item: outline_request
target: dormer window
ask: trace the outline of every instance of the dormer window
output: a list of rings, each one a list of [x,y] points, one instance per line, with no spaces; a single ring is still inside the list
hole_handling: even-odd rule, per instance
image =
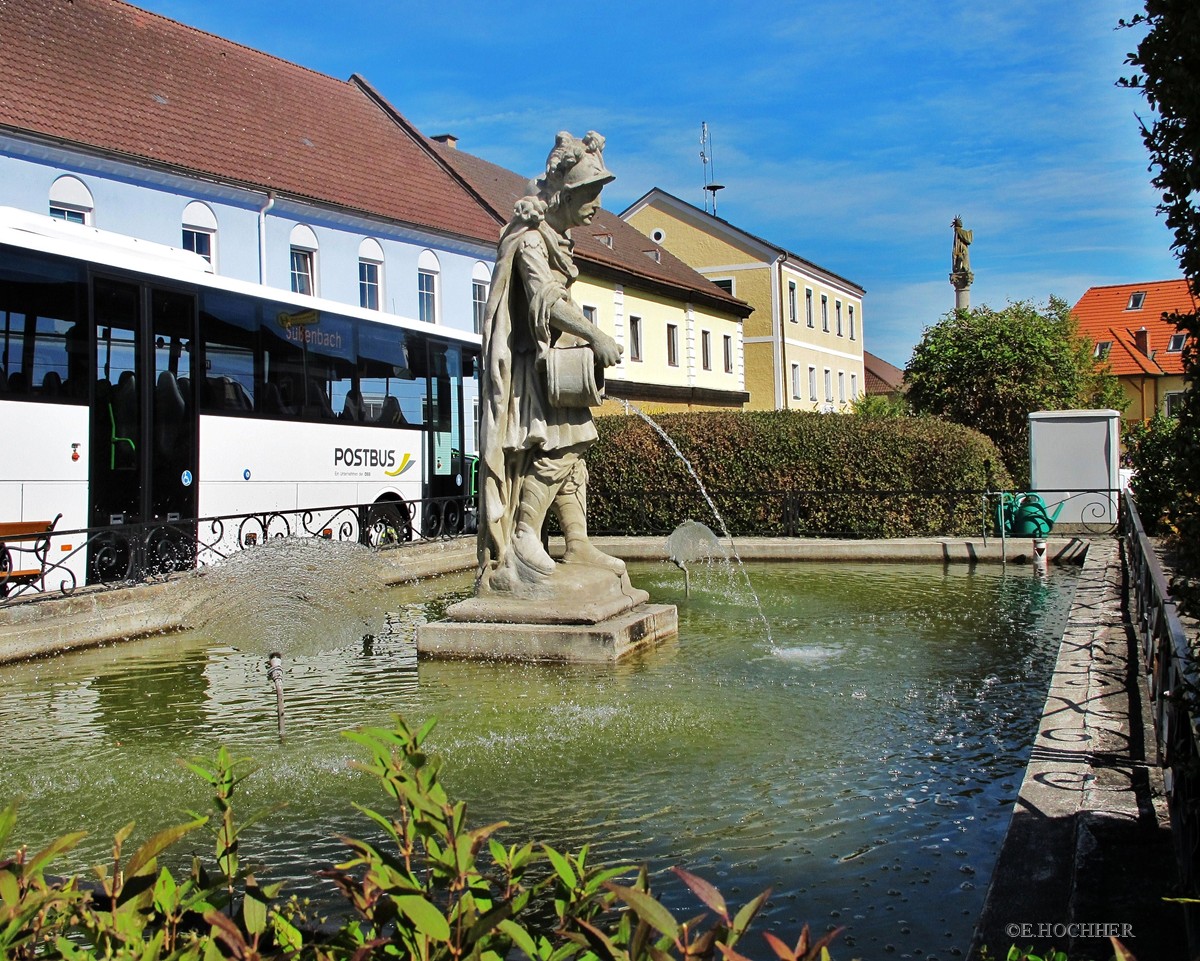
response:
[[[656,249],[644,250],[645,255],[658,264],[661,260],[661,253],[659,249],[655,248]]]
[[[1181,352],[1186,340],[1186,334],[1178,333],[1172,335],[1168,343],[1167,350],[1168,353]]]
[[[1136,291],[1130,294],[1129,300],[1126,309],[1130,311],[1142,309],[1146,293],[1145,291]]]
[[[1095,344],[1094,357],[1101,360],[1108,358],[1112,345],[1112,341],[1102,341]]]
[[[594,235],[595,239],[607,247],[611,249],[613,248],[613,239],[611,234],[605,233],[599,233]]]

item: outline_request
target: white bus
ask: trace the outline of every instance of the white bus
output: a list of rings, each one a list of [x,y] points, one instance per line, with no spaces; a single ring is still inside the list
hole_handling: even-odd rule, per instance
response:
[[[479,348],[478,335],[216,276],[202,256],[17,210],[0,207],[0,523],[59,518],[57,531],[171,527],[187,542],[184,563],[196,562],[191,540],[209,541],[194,519],[359,504],[391,505],[389,516],[428,534],[462,530],[470,489]],[[128,550],[112,555],[95,536],[91,547],[71,564],[78,582],[128,577]],[[78,553],[78,545],[62,543],[53,550]]]

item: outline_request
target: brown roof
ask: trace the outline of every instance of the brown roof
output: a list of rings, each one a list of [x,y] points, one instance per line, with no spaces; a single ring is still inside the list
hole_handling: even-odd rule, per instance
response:
[[[1182,374],[1182,353],[1178,351],[1167,352],[1168,342],[1177,331],[1175,325],[1163,320],[1164,313],[1193,312],[1197,307],[1185,279],[1091,287],[1072,310],[1079,322],[1079,331],[1095,344],[1111,343],[1108,358],[1111,371],[1119,376]],[[1136,338],[1142,327],[1147,331],[1148,352],[1139,349]],[[1131,294],[1144,293],[1140,308],[1130,310]]]
[[[897,393],[904,391],[904,376],[903,371],[886,361],[869,352],[864,350],[863,357],[866,393],[870,395],[883,395]]]
[[[419,134],[358,79],[338,80],[115,0],[0,0],[0,126],[216,180],[267,190],[472,239],[494,239],[495,221],[432,154]]]
[[[571,232],[576,260],[625,280],[631,274],[635,283],[663,288],[672,296],[682,295],[692,301],[701,301],[726,312],[745,317],[752,313],[752,308],[713,283],[610,211],[600,209],[590,226],[573,228]],[[532,191],[530,180],[514,172],[439,141],[430,141],[438,153],[475,190],[494,213],[505,222],[511,217],[515,202]],[[605,236],[612,242],[601,241]]]

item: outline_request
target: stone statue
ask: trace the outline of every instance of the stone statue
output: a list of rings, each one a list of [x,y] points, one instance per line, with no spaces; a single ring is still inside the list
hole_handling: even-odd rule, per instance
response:
[[[973,240],[973,231],[964,229],[961,219],[956,216],[953,221],[954,237],[952,257],[952,275],[970,275],[971,273],[968,249]]]
[[[598,437],[589,407],[600,405],[604,368],[617,364],[623,348],[586,318],[569,291],[578,273],[572,257],[571,227],[587,226],[595,216],[603,186],[615,178],[603,163],[604,138],[592,131],[582,139],[560,132],[543,174],[531,184],[531,193],[516,203],[513,217],[502,233],[484,322],[481,385],[477,596],[546,597],[560,568],[542,546],[541,531],[548,512],[554,512],[566,540],[564,562],[591,587],[599,580],[628,585],[623,562],[600,552],[588,539],[586,511],[587,470],[583,455]]]

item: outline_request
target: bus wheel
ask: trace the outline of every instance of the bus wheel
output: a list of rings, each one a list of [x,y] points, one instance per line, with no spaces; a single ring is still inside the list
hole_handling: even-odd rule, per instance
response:
[[[444,516],[445,506],[444,502],[437,500],[427,500],[424,505],[422,524],[422,534],[424,538],[430,539],[445,533],[444,524]]]
[[[372,505],[368,514],[369,544],[377,547],[412,541],[412,520],[408,505],[399,498],[380,499]]]

